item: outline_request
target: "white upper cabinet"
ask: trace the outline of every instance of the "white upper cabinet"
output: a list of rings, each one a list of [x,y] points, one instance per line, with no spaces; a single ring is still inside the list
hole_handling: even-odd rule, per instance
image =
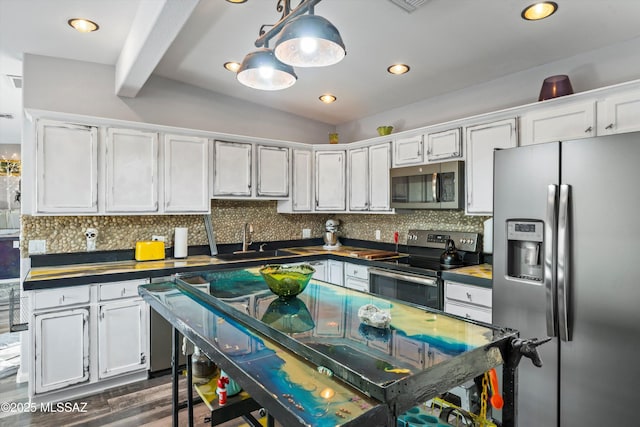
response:
[[[517,133],[516,118],[466,127],[466,159],[465,166],[466,188],[466,214],[474,214],[491,215],[493,207],[493,154],[495,149],[513,148],[517,146]]]
[[[315,172],[316,180],[315,184],[316,206],[316,210],[321,210],[344,211],[346,207],[345,152],[343,149],[333,151],[315,151]]]
[[[429,133],[427,136],[427,162],[453,158],[458,158],[462,156],[461,137],[461,129],[459,128],[452,129],[435,133]]]
[[[98,140],[98,127],[41,120],[37,123],[36,154],[36,212],[41,213],[98,213],[98,170],[97,166]]]
[[[293,211],[303,211],[310,212],[313,208],[312,200],[313,180],[313,158],[311,150],[293,149],[293,155],[292,206]]]
[[[207,138],[169,134],[165,134],[164,139],[164,208],[165,212],[209,212],[210,205],[208,179],[209,167],[209,142]]]
[[[554,107],[545,107],[543,102],[539,108],[523,114],[521,120],[522,131],[520,145],[528,145],[554,141],[577,139],[596,136],[596,123],[595,119],[596,105],[595,101],[589,100],[564,104]]]
[[[598,103],[598,134],[601,135],[622,133],[640,131],[640,91],[636,91],[626,92],[616,95],[612,95]]]
[[[393,166],[402,166],[406,165],[419,164],[423,163],[423,135],[414,135],[416,136],[397,138],[393,140]]]
[[[361,211],[368,210],[369,204],[369,180],[368,147],[348,150],[348,163],[349,185],[349,209],[355,211]]]
[[[389,170],[391,166],[391,143],[387,142],[369,147],[369,211],[390,211],[390,179]]]
[[[105,168],[106,180],[106,212],[112,213],[139,212],[158,212],[158,133],[128,129],[107,128]]]
[[[220,196],[224,197],[233,196],[239,196],[250,197],[252,194],[252,151],[253,147],[251,143],[228,142],[217,140],[214,143],[214,164],[213,197]]]
[[[289,148],[273,146],[257,145],[257,197],[289,197]]]

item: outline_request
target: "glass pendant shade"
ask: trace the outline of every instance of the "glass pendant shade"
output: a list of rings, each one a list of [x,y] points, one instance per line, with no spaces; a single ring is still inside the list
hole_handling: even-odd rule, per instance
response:
[[[568,76],[566,75],[557,75],[546,78],[543,83],[539,96],[539,101],[541,101],[558,97],[573,94],[573,89]]]
[[[293,19],[283,27],[276,42],[274,50],[275,56],[284,63],[296,67],[316,67],[333,65],[342,60],[346,54],[344,43],[336,27],[323,17],[314,15],[302,15]]]
[[[244,85],[255,89],[272,91],[284,89],[293,85],[296,81],[297,77],[292,67],[279,61],[275,56],[272,50],[267,48],[262,48],[250,53],[246,55],[236,75],[238,81]]]

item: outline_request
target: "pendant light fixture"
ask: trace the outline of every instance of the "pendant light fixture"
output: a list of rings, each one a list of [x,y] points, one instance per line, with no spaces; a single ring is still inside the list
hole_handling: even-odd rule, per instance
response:
[[[309,67],[315,67],[332,65],[343,59],[346,53],[344,43],[336,27],[323,17],[314,15],[314,6],[322,0],[301,0],[297,7],[292,10],[290,6],[290,0],[277,0],[276,10],[282,11],[282,17],[276,24],[270,25],[265,24],[260,28],[259,37],[254,43],[259,49],[246,55],[237,73],[237,80],[245,85],[256,89],[267,90],[277,90],[287,88],[294,84],[297,78],[292,66]],[[270,40],[278,35],[274,50],[270,49],[268,44]],[[267,32],[264,27],[271,27]]]
[[[307,67],[316,67],[333,65],[341,61],[346,55],[345,47],[339,32],[333,24],[323,17],[311,14],[296,17],[284,26],[276,42],[274,50],[276,57],[281,61],[292,66]]]
[[[255,89],[272,91],[284,89],[293,85],[296,81],[297,77],[292,67],[279,61],[274,55],[273,50],[266,48],[262,48],[246,55],[237,73],[237,80],[244,85]]]

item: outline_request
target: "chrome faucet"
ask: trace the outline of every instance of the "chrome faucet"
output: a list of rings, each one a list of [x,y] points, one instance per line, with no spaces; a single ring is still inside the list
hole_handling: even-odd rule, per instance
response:
[[[242,252],[248,252],[248,247],[253,243],[252,241],[253,227],[250,223],[245,223],[243,227],[242,240]]]

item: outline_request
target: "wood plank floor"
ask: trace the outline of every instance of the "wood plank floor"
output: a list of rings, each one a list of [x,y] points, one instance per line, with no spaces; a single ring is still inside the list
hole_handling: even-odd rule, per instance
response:
[[[62,426],[100,426],[119,427],[132,426],[155,427],[171,426],[171,375],[165,375],[110,390],[94,395],[71,401],[77,403],[86,403],[86,412],[64,412],[0,413],[0,426],[30,426],[39,427]],[[0,402],[28,402],[26,384],[15,384],[15,375],[0,380]],[[194,425],[199,427],[210,425],[203,420],[210,413],[204,404],[197,404],[194,409]],[[247,425],[241,418],[220,425],[226,427],[234,427]],[[186,379],[180,379],[180,400],[186,400]],[[187,410],[180,411],[180,426],[187,426]],[[256,412],[254,417],[259,418]],[[198,395],[194,391],[194,397]]]

